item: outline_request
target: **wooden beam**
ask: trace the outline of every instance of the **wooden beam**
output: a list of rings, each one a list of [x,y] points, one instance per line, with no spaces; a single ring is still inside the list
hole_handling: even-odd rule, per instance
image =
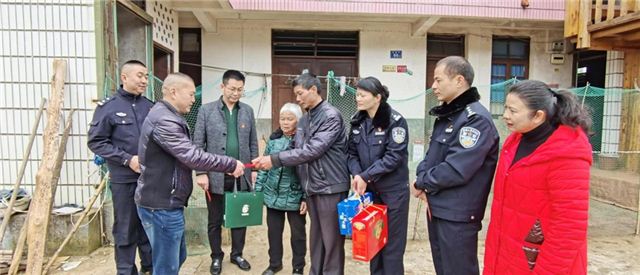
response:
[[[637,18],[637,21],[630,21],[618,24],[609,24],[617,20],[613,20],[608,22],[603,22],[599,24],[607,26],[596,26],[599,28],[589,31],[592,38],[599,38],[606,37],[619,36],[623,34],[623,33],[634,32],[640,31],[640,18]]]
[[[58,131],[60,123],[60,115],[64,99],[64,82],[66,77],[67,67],[66,60],[56,59],[53,63],[52,91],[47,110],[47,124],[43,133],[44,145],[42,160],[36,176],[36,186],[30,206],[29,213],[29,219],[27,231],[27,240],[29,244],[27,263],[27,274],[41,274],[44,261],[45,248],[53,197],[55,190],[52,180],[55,176],[55,169],[57,163],[60,139],[58,135]]]
[[[218,0],[218,2],[223,10],[229,10],[233,9],[233,8],[229,1],[227,0]]]
[[[216,19],[211,16],[208,11],[193,11],[194,15],[201,25],[205,32],[214,33],[218,32],[217,31],[217,24]]]
[[[579,9],[579,13],[580,19],[578,23],[577,48],[590,48],[590,34],[588,31],[588,25],[591,21],[591,0],[582,0],[578,3],[580,4]]]
[[[579,8],[578,1],[566,0],[565,3],[565,10],[564,33],[564,37],[572,37],[578,35],[578,23],[580,19]]]
[[[607,21],[612,20],[614,19],[615,11],[615,2],[614,0],[610,0],[608,1],[607,12],[607,17],[606,19]]]
[[[423,18],[412,24],[412,37],[418,37],[426,35],[426,34],[430,28],[436,24],[440,18],[441,17],[429,17],[427,18]]]
[[[602,14],[603,0],[596,0],[595,13],[595,19],[594,17],[595,23],[598,23],[602,21]]]

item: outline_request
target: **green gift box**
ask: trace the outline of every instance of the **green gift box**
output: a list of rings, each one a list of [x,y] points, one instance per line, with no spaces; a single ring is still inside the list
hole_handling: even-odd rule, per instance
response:
[[[233,192],[225,192],[223,224],[225,228],[238,228],[250,226],[261,225],[262,223],[264,195],[262,192],[256,192],[255,190],[245,191],[237,191],[237,182]],[[246,176],[242,177],[247,181],[249,188],[252,189],[250,182],[247,180]]]

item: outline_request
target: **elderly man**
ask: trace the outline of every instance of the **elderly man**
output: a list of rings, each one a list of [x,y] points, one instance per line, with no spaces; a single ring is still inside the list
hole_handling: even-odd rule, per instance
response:
[[[139,144],[139,156],[141,173],[136,190],[135,199],[143,226],[149,238],[153,251],[153,274],[178,274],[180,267],[186,258],[186,249],[184,231],[184,209],[193,190],[192,170],[224,172],[238,177],[244,174],[244,165],[231,157],[211,154],[206,152],[191,142],[188,127],[183,115],[189,112],[195,100],[195,88],[193,80],[185,74],[173,73],[166,78],[163,87],[163,99],[152,108],[142,126]]]

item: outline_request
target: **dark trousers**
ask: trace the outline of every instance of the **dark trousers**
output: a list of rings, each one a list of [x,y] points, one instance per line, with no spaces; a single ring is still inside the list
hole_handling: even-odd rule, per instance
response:
[[[222,242],[222,229],[224,210],[224,195],[215,194],[211,194],[211,201],[207,201],[208,217],[208,234],[211,251],[211,259],[221,259],[224,257],[224,253],[221,248]],[[243,249],[245,244],[246,231],[246,227],[240,228],[231,228],[231,240],[232,242],[231,257],[242,256]],[[235,183],[235,178],[225,175],[224,184],[224,188],[225,192],[229,192],[233,191],[233,186]]]
[[[117,271],[118,275],[133,274],[138,274],[137,268],[135,262],[137,249],[141,262],[141,266],[148,271],[152,270],[152,263],[151,246],[140,220],[138,214],[136,205],[134,201],[134,196],[137,183],[111,183],[110,188],[112,195],[114,217],[114,221],[112,233],[114,238],[114,253]]]
[[[285,221],[285,214],[289,224],[290,230],[291,232],[290,243],[292,250],[292,265],[293,269],[303,269],[305,265],[306,243],[306,232],[305,228],[306,222],[306,215],[300,215],[299,211],[285,211],[269,208],[267,208],[267,220],[268,232],[269,250],[268,250],[270,259],[269,260],[270,267],[276,268],[282,266],[283,248],[283,233]]]
[[[437,275],[447,275],[451,274],[460,275],[474,275],[479,274],[478,260],[477,257],[478,233],[482,226],[480,221],[476,222],[457,222],[445,220],[434,216],[428,223],[429,238],[431,246],[432,256]]]
[[[310,216],[310,250],[311,262],[310,275],[320,275],[324,274],[329,275],[340,275],[344,274],[345,251],[344,250],[344,236],[340,235],[339,230],[337,207],[337,203],[346,198],[348,193],[344,192],[343,193],[320,195],[313,195],[307,198],[307,204]]]
[[[388,239],[387,243],[383,248],[370,262],[370,274],[384,274],[389,275],[404,274],[403,256],[404,256],[407,240],[408,217],[409,209],[409,188],[401,191],[395,192],[376,193],[374,196],[374,203],[383,204],[387,206],[388,231]]]

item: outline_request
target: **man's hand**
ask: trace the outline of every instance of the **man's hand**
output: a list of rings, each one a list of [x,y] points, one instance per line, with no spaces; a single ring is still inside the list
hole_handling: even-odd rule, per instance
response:
[[[264,156],[258,157],[253,160],[252,159],[252,164],[254,164],[257,169],[263,170],[267,170],[271,169],[273,165],[272,164],[271,159],[269,155]]]
[[[305,201],[302,201],[300,207],[300,215],[305,215],[307,212],[307,206]]]
[[[353,180],[354,190],[357,194],[362,195],[364,194],[366,190],[367,184],[359,175],[355,175]]]
[[[235,169],[232,173],[228,174],[231,175],[235,177],[236,178],[240,177],[240,176],[244,175],[244,168],[245,170],[243,163],[237,160],[236,159],[237,164]]]
[[[209,179],[207,174],[196,175],[196,182],[204,191],[208,192],[209,188]]]
[[[136,156],[135,154],[130,160],[128,166],[129,164],[130,169],[137,173],[140,173],[140,167],[137,154]]]

